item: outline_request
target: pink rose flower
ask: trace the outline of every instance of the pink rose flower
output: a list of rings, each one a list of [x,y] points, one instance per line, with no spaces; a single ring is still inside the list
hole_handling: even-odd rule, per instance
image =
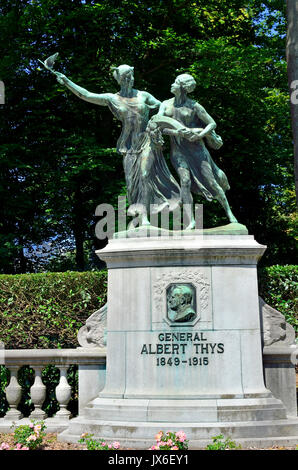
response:
[[[184,442],[186,439],[186,434],[182,431],[178,431],[176,434],[176,436],[180,442]]]
[[[120,447],[120,443],[116,441],[114,443],[113,441],[113,446],[115,449],[119,449]]]
[[[0,449],[1,450],[9,450],[10,448],[10,446],[6,443],[5,442],[1,444]]]

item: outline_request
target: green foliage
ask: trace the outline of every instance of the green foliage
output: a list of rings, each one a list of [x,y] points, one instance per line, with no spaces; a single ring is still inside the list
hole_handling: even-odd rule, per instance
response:
[[[30,388],[34,382],[34,375],[35,377],[34,371],[30,366],[24,365],[19,369],[18,374],[18,381],[22,388],[22,395],[21,400],[18,406],[21,411],[22,409],[22,414],[26,417],[28,417],[32,411],[33,411],[34,407],[31,400],[30,393]]]
[[[62,348],[75,347],[77,343],[76,338],[78,330],[89,316],[104,304],[106,296],[106,272],[94,272],[81,273],[75,272],[15,275],[0,275],[0,336],[6,348],[16,349],[29,348]]]
[[[229,438],[224,439],[224,435],[220,435],[212,437],[212,439],[213,443],[208,445],[207,444],[206,450],[232,450],[241,449],[241,445],[238,445],[233,441]]]
[[[8,409],[8,404],[6,400],[5,393],[5,388],[9,381],[9,377],[10,375],[8,370],[5,366],[1,365],[0,366],[0,417],[4,416],[6,413]]]
[[[86,444],[87,450],[99,450],[97,451],[106,450],[116,450],[120,448],[120,444],[116,441],[111,444],[108,443],[101,439],[93,439],[93,434],[84,433],[81,437],[78,442],[82,444]]]
[[[45,433],[46,426],[43,421],[39,422],[31,421],[30,425],[21,425],[15,428],[13,435],[15,444],[20,444],[29,448],[29,450],[35,450],[41,447]]]
[[[90,264],[84,255],[84,243],[88,241],[91,251],[103,245],[94,235],[95,209],[98,204],[108,202],[116,205],[117,196],[126,192],[121,156],[115,153],[115,144],[122,125],[112,117],[108,109],[82,101],[58,84],[53,76],[41,68],[37,59],[42,59],[59,50],[58,69],[80,85],[93,92],[118,91],[110,72],[110,66],[127,63],[135,66],[137,88],[149,91],[161,101],[170,97],[170,85],[178,73],[191,72],[199,83],[193,95],[215,119],[224,141],[224,147],[211,155],[228,176],[231,187],[228,196],[232,208],[240,222],[245,224],[261,243],[268,245],[262,264],[290,263],[297,254],[294,236],[294,198],[292,142],[285,56],[285,2],[281,0],[230,0],[164,1],[104,0],[100,2],[52,0],[0,0],[0,42],[2,46],[0,76],[6,85],[6,103],[0,116],[0,198],[3,202],[0,208],[0,273],[30,272],[56,268],[57,258],[47,268],[33,252],[36,246],[51,241],[51,255],[65,251],[71,255],[61,265],[61,269],[89,270]],[[220,205],[205,202],[205,226],[215,226],[225,221]]]
[[[42,374],[42,378],[43,382],[47,389],[46,394],[46,399],[43,404],[42,408],[46,413],[48,417],[54,416],[59,409],[59,405],[56,399],[55,390],[59,383],[60,374],[58,369],[52,365],[48,365],[43,369]],[[72,365],[68,368],[67,375],[67,379],[68,383],[71,387],[71,397],[69,402],[67,408],[71,413],[72,416],[76,416],[78,413],[78,365]]]
[[[298,333],[298,306],[297,301],[298,279],[298,266],[293,265],[281,266],[277,265],[275,266],[267,267],[259,270],[259,276],[260,296],[271,306],[275,308],[285,316],[286,321],[292,325]]]

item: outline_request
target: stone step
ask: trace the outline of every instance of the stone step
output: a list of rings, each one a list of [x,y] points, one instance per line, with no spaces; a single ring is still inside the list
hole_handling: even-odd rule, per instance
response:
[[[161,430],[165,432],[183,430],[191,444],[191,448],[203,448],[208,444],[212,444],[212,437],[223,434],[225,438],[229,437],[233,440],[248,447],[270,447],[276,445],[296,445],[298,441],[298,419],[296,418],[281,420],[275,420],[252,422],[193,423],[166,423],[166,426],[159,422],[139,422],[105,421],[93,420],[82,417],[71,420],[69,428],[58,436],[58,441],[73,442],[77,442],[83,432],[93,434],[95,439],[116,440],[120,442],[123,447],[139,449],[146,449],[154,444],[154,436]]]
[[[286,411],[282,403],[273,397],[271,398],[224,399],[186,400],[167,400],[125,399],[97,398],[90,403],[84,410],[84,415],[86,418],[112,421],[117,421],[121,420],[125,421],[172,422],[186,422],[190,423],[197,422],[255,421],[264,420],[286,419]]]

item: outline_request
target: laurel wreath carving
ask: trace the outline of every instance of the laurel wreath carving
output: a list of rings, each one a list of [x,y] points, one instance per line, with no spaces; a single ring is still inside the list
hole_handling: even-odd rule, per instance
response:
[[[192,283],[196,286],[197,297],[199,300],[200,306],[203,311],[208,305],[209,299],[209,295],[210,283],[206,276],[200,271],[190,271],[182,271],[178,273],[164,273],[158,276],[154,284],[154,297],[153,299],[156,310],[164,310],[165,295],[164,294],[168,286],[173,283]]]

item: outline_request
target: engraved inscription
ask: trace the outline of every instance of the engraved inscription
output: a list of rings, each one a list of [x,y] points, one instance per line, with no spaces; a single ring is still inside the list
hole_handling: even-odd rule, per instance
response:
[[[143,344],[140,353],[142,357],[155,355],[156,359],[156,366],[168,366],[172,367],[183,366],[205,366],[209,365],[212,356],[224,353],[224,343],[209,342],[204,332],[183,332],[171,333],[168,332],[164,333],[159,333],[154,343]]]

